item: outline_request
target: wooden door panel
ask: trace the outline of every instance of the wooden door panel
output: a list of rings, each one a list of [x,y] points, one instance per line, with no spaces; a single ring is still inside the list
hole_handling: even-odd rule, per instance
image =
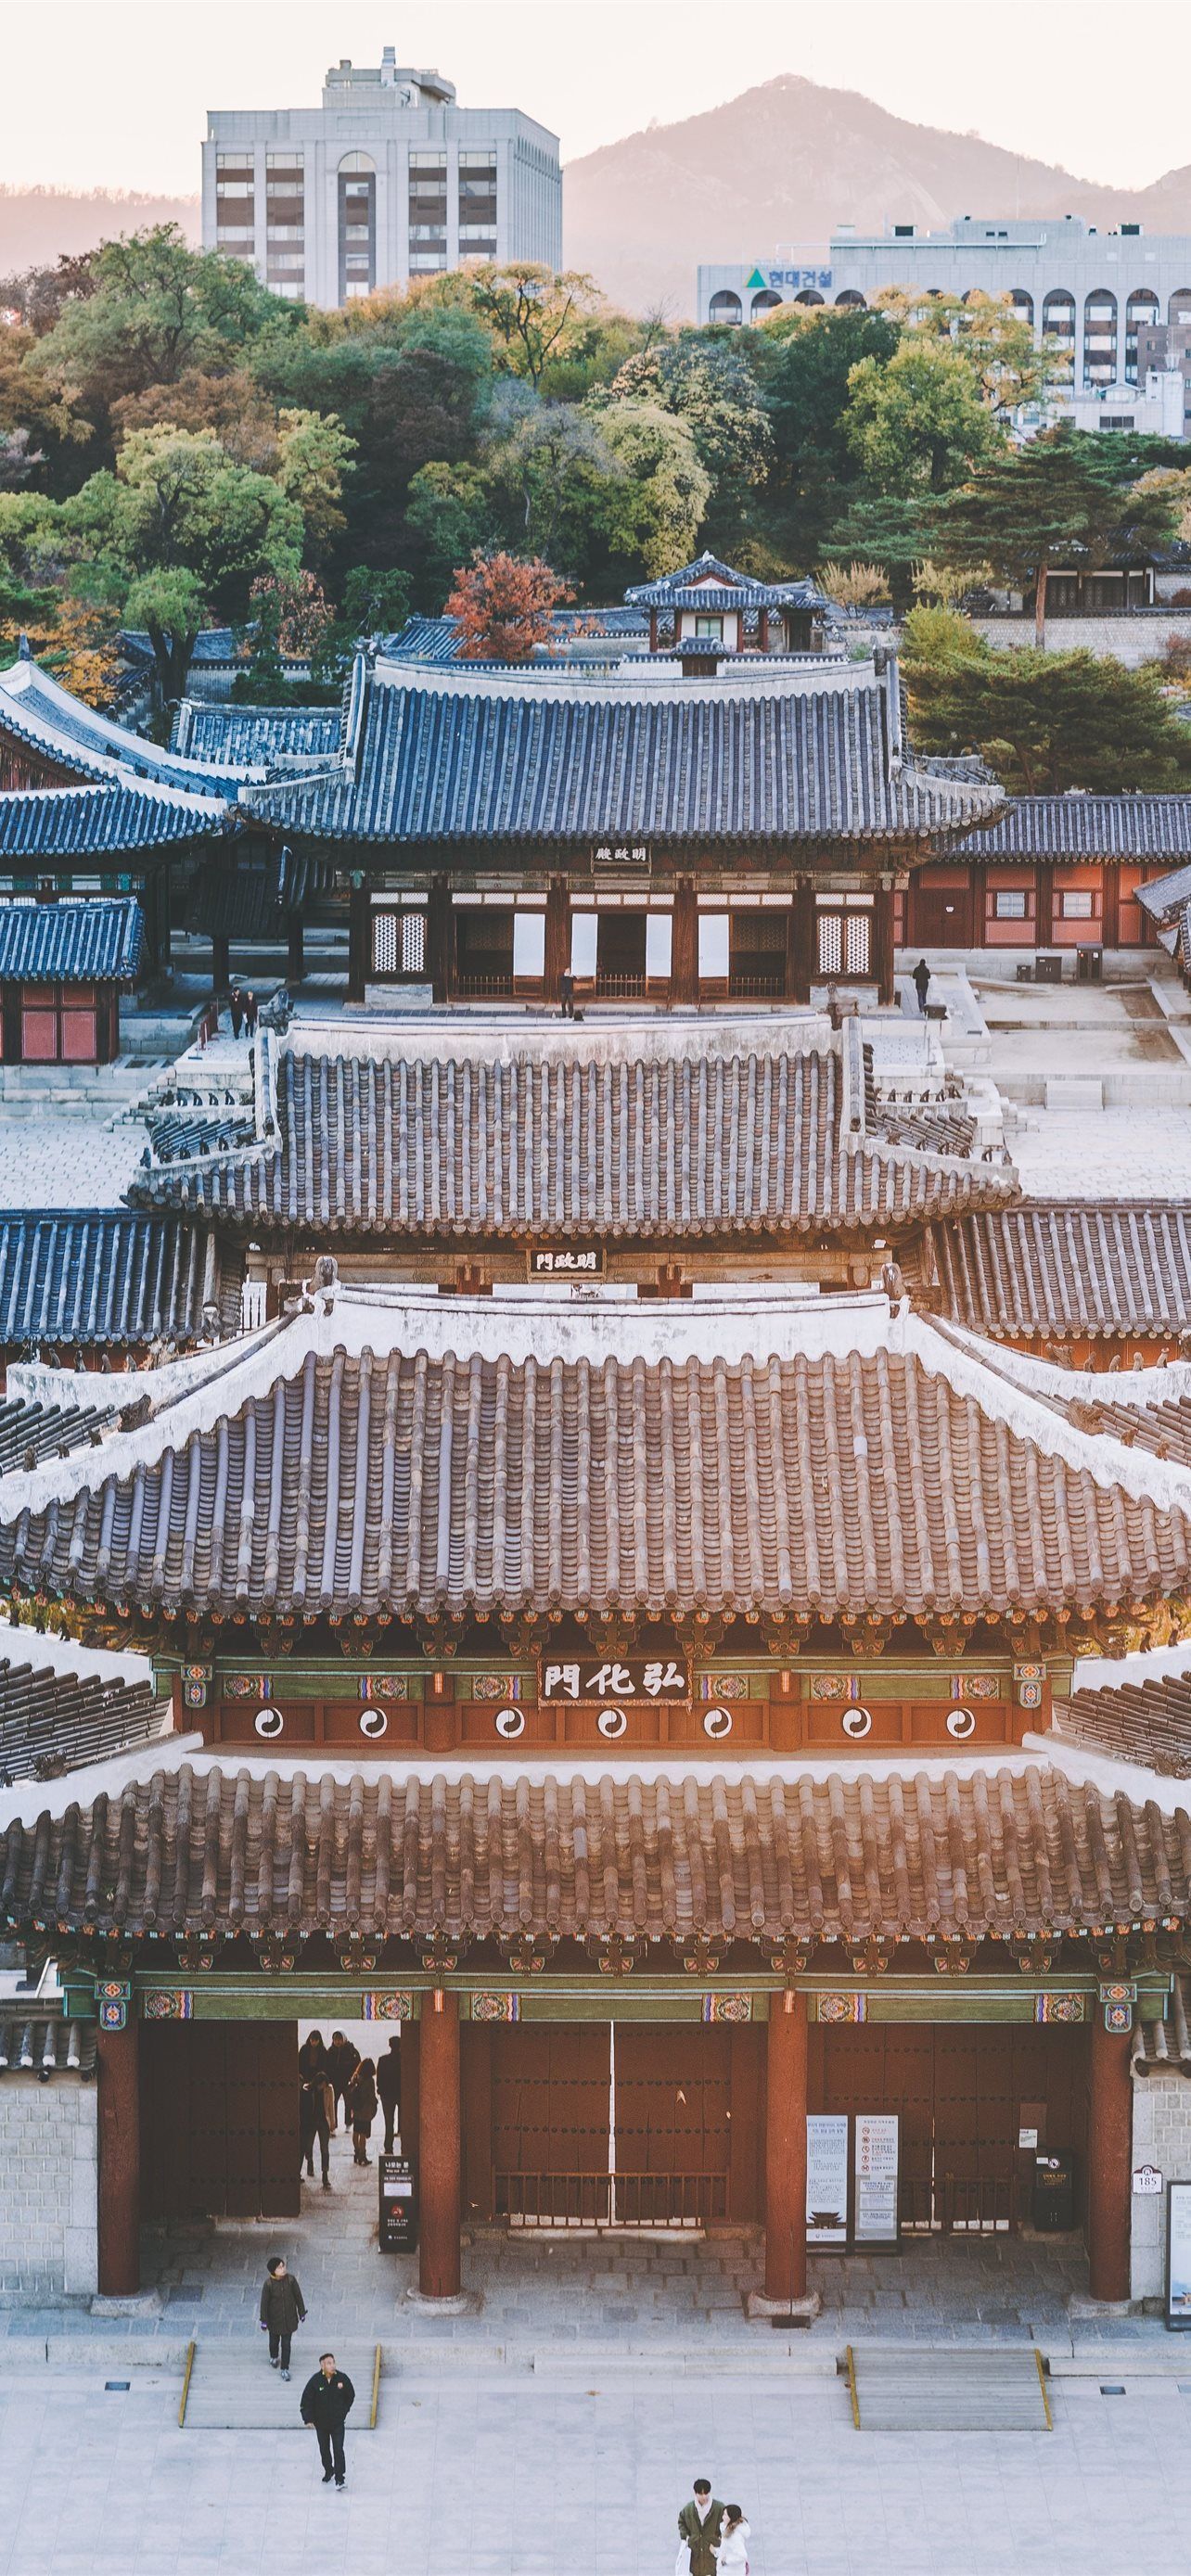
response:
[[[619,2172],[727,2175],[731,2159],[731,2034],[727,2029],[688,2024],[666,2025],[621,2024],[616,2036],[616,2159]]]
[[[147,2219],[205,2216],[294,2216],[299,2210],[297,2115],[297,2025],[290,2023],[147,2025],[141,2032],[142,2206]]]
[[[517,2025],[496,2030],[494,2037],[492,2089],[493,2154],[496,2170],[511,2173],[606,2173],[608,2162],[609,2066],[609,2024],[585,2025]]]

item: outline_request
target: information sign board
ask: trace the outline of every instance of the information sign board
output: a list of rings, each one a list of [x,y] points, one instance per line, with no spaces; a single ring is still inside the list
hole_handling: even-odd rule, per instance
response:
[[[899,2240],[898,2201],[899,2157],[899,2120],[897,2114],[855,2114],[854,2159],[855,2199],[854,2240],[857,2246],[896,2245]]]
[[[806,2219],[807,2243],[820,2248],[833,2246],[845,2249],[848,2242],[849,2125],[848,2114],[824,2114],[807,2116],[807,2174]]]
[[[1167,2256],[1166,2323],[1171,2330],[1191,2330],[1191,2181],[1172,2181],[1168,2186],[1167,2213]]]

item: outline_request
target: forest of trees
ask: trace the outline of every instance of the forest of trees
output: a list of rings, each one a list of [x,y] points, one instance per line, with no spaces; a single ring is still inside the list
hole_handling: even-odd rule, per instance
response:
[[[501,555],[547,567],[562,596],[598,603],[709,548],[762,577],[814,572],[841,603],[918,603],[909,638],[915,722],[941,748],[980,746],[1015,784],[1027,757],[1007,713],[1012,655],[991,656],[954,610],[965,591],[1001,579],[1045,603],[1047,568],[1075,552],[1102,563],[1124,547],[1159,547],[1182,531],[1191,484],[1180,447],[1060,431],[1019,450],[1008,439],[1014,409],[1044,395],[1064,363],[1001,303],[884,298],[879,309],[780,308],[761,329],[695,328],[616,312],[587,277],[479,265],[330,312],[279,301],[242,264],[190,248],[165,225],[0,286],[0,653],[26,629],[37,652],[89,696],[111,689],[121,626],[150,633],[163,700],[179,694],[196,631],[229,623],[252,637],[251,691],[280,693],[284,652],[310,652],[317,690],[333,690],[356,635],[394,629],[412,609],[437,612],[469,567]],[[1187,733],[1152,673],[1107,705],[1119,784],[1163,783],[1179,772]],[[1046,773],[1083,772],[1097,728],[1100,684],[1078,656],[1049,654],[1046,686],[1061,744]],[[1072,703],[1071,759],[1062,751],[1066,699]]]

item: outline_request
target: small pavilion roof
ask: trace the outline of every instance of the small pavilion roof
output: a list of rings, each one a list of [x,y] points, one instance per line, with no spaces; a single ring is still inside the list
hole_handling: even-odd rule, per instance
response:
[[[1191,1329],[1191,1201],[1045,1202],[962,1211],[931,1230],[928,1261],[940,1287],[947,1313],[971,1330],[995,1338],[1037,1333],[1054,1339],[1179,1334]]]
[[[1134,791],[1111,796],[1074,791],[1059,795],[1012,798],[992,821],[953,847],[952,855],[982,859],[1104,859],[1155,863],[1191,855],[1191,795]],[[1139,895],[1145,909],[1160,888],[1151,885]]]
[[[144,938],[143,915],[135,897],[97,897],[44,902],[7,899],[0,903],[0,982],[132,982],[138,969]]]
[[[209,799],[112,778],[101,783],[68,787],[0,791],[0,862],[19,868],[33,862],[137,856],[223,830],[225,812]]]
[[[188,1338],[200,1331],[206,1300],[224,1301],[222,1268],[208,1228],[184,1218],[119,1210],[51,1210],[0,1210],[0,1345],[55,1342],[123,1347],[164,1336]]]
[[[823,607],[827,602],[814,581],[803,578],[769,584],[742,573],[707,551],[684,567],[626,591],[626,603],[639,608],[705,608],[733,610],[742,608]]]

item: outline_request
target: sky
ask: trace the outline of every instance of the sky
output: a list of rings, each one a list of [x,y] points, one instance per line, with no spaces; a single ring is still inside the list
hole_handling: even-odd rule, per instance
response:
[[[385,41],[396,43],[399,63],[438,68],[456,83],[462,105],[518,106],[560,135],[566,160],[649,124],[698,113],[784,71],[860,91],[908,119],[969,132],[1115,186],[1139,186],[1191,161],[1191,9],[1162,0],[968,0],[784,0],[428,0],[384,0],[39,0],[0,0],[0,179],[9,184],[196,192],[206,109],[316,104],[327,65],[343,56],[375,64]]]

